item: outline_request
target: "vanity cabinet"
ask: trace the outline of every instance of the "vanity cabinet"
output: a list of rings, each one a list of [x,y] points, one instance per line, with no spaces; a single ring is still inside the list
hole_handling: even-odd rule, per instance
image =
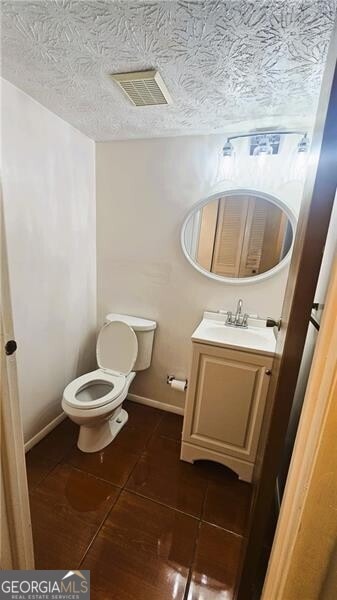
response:
[[[186,403],[182,442],[181,459],[190,462],[201,459],[213,460],[227,466],[236,472],[242,480],[251,481],[265,406],[273,359],[271,355],[243,351],[201,343],[193,343],[193,357]]]

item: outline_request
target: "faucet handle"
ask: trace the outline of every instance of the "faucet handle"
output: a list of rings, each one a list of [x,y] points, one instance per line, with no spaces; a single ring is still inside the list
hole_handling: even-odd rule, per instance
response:
[[[227,324],[231,324],[232,322],[232,312],[230,311],[227,312],[227,317],[226,322]]]
[[[244,327],[248,327],[248,317],[249,317],[248,313],[245,313],[243,317],[242,326]]]

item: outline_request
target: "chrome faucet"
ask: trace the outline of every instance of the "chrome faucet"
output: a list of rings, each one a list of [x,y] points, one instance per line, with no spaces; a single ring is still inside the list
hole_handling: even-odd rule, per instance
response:
[[[248,314],[246,313],[245,312],[242,316],[242,309],[243,303],[242,299],[239,299],[235,315],[230,311],[227,312],[227,314],[226,325],[231,326],[247,328],[248,326]]]
[[[235,318],[236,321],[239,322],[241,317],[242,311],[242,307],[243,303],[242,299],[239,299],[238,301],[236,313]]]

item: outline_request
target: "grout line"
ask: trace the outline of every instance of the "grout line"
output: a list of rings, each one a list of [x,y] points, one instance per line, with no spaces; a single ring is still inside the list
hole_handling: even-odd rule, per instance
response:
[[[67,457],[68,457],[76,442],[74,444],[66,453],[59,463],[63,462],[69,466],[74,468],[84,473],[86,473],[99,480],[103,481],[112,485],[120,489],[124,489],[126,486],[132,474],[139,462],[142,457],[146,452],[146,449],[150,442],[152,438],[155,434],[161,422],[165,415],[161,416],[153,431],[149,435],[144,446],[139,453],[133,452],[131,454],[137,455],[137,459],[128,476],[124,484],[123,485],[119,485],[109,480],[92,473],[83,468],[74,465],[70,462],[67,461]]]
[[[182,440],[181,439],[177,439],[168,435],[162,434],[160,434],[159,437],[166,439],[168,439],[177,443],[177,444],[181,444]]]
[[[156,425],[148,439],[146,443],[144,448],[146,449],[151,441],[154,437],[162,422],[164,420],[165,414],[163,414],[158,421],[157,425]]]
[[[97,479],[109,483],[119,489],[119,492],[115,500],[105,516],[98,527],[87,548],[83,555],[79,564],[79,569],[83,563],[103,526],[106,521],[115,507],[123,491],[127,491],[126,486],[134,470],[138,464],[143,454],[143,452],[147,446],[157,430],[164,416],[164,414],[159,420],[153,431],[149,436],[144,447],[140,453],[135,464],[131,470],[129,475],[126,481],[122,487],[112,484],[106,480],[102,478],[97,477],[93,475]],[[81,472],[91,474],[77,467],[73,467]],[[150,501],[152,499],[146,499]]]
[[[39,482],[29,489],[30,493],[34,493],[55,470],[62,464],[105,483],[113,488],[116,492],[116,497],[97,526],[79,562],[79,569],[82,566],[108,518],[112,514],[124,491],[139,497],[149,502],[151,502],[197,521],[196,532],[183,598],[183,600],[188,600],[194,568],[196,563],[197,554],[199,546],[201,528],[203,523],[221,530],[243,540],[245,536],[213,523],[209,522],[204,519],[206,504],[211,481],[205,476],[206,482],[204,495],[199,516],[192,515],[177,508],[168,505],[163,502],[127,488],[127,486],[133,473],[143,457],[147,455],[149,445],[156,435],[161,438],[168,439],[177,444],[181,441],[167,435],[158,433],[166,414],[164,411],[154,428],[147,438],[143,447],[139,452],[133,452],[136,460],[126,480],[122,485],[118,485],[83,468],[78,467],[68,462],[70,456],[73,449],[76,445],[76,441],[66,450],[62,456],[46,473]]]
[[[123,486],[123,489],[126,489],[126,487],[129,482],[129,481],[135,470],[139,464],[144,455],[143,450],[139,455],[136,462],[132,468],[128,476],[126,481]]]
[[[152,432],[147,439],[144,446],[140,452],[140,453],[135,464],[131,470],[127,479],[123,487],[125,490],[125,488],[129,481],[132,475],[139,463],[142,458],[146,453],[147,449],[159,426],[164,417],[164,414],[158,421],[157,425],[154,428]]]
[[[204,500],[202,507],[201,515],[200,519],[202,522],[222,530],[227,532],[237,537],[239,537],[243,539],[245,538],[244,532],[240,533],[239,533],[228,528],[217,524],[207,520],[204,517],[205,508],[206,504],[209,487],[212,480],[211,479],[207,479],[207,485]]]
[[[193,551],[191,561],[187,578],[186,583],[183,599],[184,600],[188,600],[188,599],[192,577],[193,570],[195,562],[198,544],[199,543],[200,531],[202,522],[203,521],[199,520],[196,536],[195,538]]]
[[[112,504],[103,518],[96,531],[89,543],[79,563],[78,569],[79,568],[80,568],[84,561],[87,555],[95,541],[104,524],[113,510],[117,502],[118,501],[123,490],[122,488],[119,488],[119,491],[114,502]]]
[[[203,518],[200,522],[211,527],[213,527],[219,529],[236,537],[240,538],[245,539],[245,536],[243,535],[221,526],[205,520]]]
[[[201,514],[200,521],[206,524],[217,528],[227,532],[237,537],[243,538],[245,537],[243,533],[239,533],[232,530],[226,527],[217,524],[207,520],[204,517],[204,513],[206,504],[208,489],[209,483],[209,480],[206,489],[205,496],[202,508]]]
[[[29,493],[32,493],[36,491],[36,490],[55,469],[60,463],[58,462],[50,468],[40,480],[33,485],[30,485],[28,479],[28,470],[26,467],[27,475],[28,487]]]
[[[159,428],[159,423],[145,446],[142,451],[142,456],[146,456],[148,453],[148,447],[152,439],[155,435],[158,428]],[[166,435],[159,434],[158,437],[164,439],[169,440],[173,442],[175,442],[175,444],[181,444],[181,441],[174,438],[170,437]]]
[[[36,484],[32,486],[28,485],[29,492],[32,492],[42,484],[45,480],[61,463],[65,461],[65,457],[69,454],[74,447],[76,443],[77,442],[74,442],[69,449],[67,449],[61,459],[56,462],[42,477]],[[26,467],[27,479],[28,481],[28,469],[27,464],[26,462]],[[27,455],[28,457],[28,455],[30,451],[28,451]],[[34,448],[36,447],[35,445]]]
[[[203,517],[205,510],[206,503],[207,499],[209,486],[210,485],[210,481],[207,477],[207,484],[205,488],[205,492],[204,496],[201,510],[200,515],[200,521],[203,521]]]
[[[88,475],[93,478],[99,481],[103,482],[112,486],[119,490],[123,490],[123,486],[118,485],[115,483],[111,482],[111,481],[99,476],[92,473],[79,467],[67,462],[64,462],[64,466],[65,465],[84,474]]]
[[[195,540],[193,553],[186,584],[184,596],[183,600],[188,600],[189,591],[191,582],[193,569],[196,557],[197,550],[199,541],[200,533],[201,526],[203,522],[202,519],[204,513],[207,497],[208,488],[210,483],[207,478],[207,484],[205,490],[203,501],[200,513],[198,528]]]
[[[129,488],[124,488],[122,491],[135,495],[141,498],[149,501],[174,511],[179,513],[183,515],[194,519],[195,520],[200,521],[200,518],[175,507],[173,507],[158,500],[144,495],[136,491],[128,489]]]
[[[65,461],[64,465],[65,464],[75,469],[91,476],[95,478],[100,481],[104,482],[113,486],[121,490],[123,490],[125,487],[128,481],[130,476],[138,462],[141,455],[137,458],[137,460],[135,464],[132,468],[124,484],[120,485],[117,484],[101,476],[99,476],[83,468],[76,466],[69,462]]]

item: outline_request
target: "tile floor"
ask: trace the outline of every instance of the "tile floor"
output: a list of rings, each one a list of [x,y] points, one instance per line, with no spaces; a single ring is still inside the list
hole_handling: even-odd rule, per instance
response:
[[[206,462],[190,465],[179,460],[182,417],[130,402],[125,402],[130,417],[127,425],[112,444],[102,451],[94,454],[83,454],[76,448],[77,428],[67,419],[27,454],[27,469],[30,492],[36,567],[42,569],[91,569],[91,600],[199,600],[232,599],[250,502],[251,486],[241,482],[225,467]]]

